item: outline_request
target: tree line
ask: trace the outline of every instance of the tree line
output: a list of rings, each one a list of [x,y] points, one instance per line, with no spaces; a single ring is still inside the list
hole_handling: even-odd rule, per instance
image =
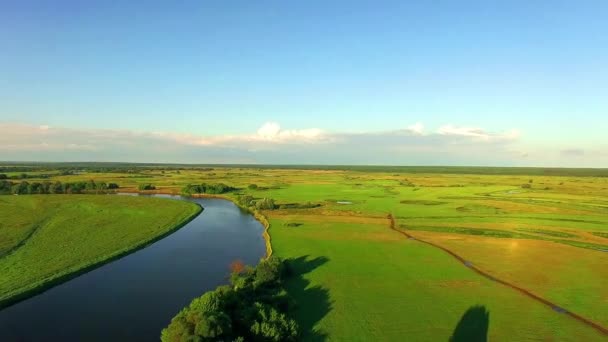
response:
[[[29,179],[33,178],[40,179],[47,179],[52,177],[54,175],[50,174],[31,174],[23,173],[16,175],[9,176],[9,175],[2,173],[0,173],[0,180],[13,179]]]
[[[276,204],[273,198],[261,198],[257,199],[250,195],[241,195],[237,197],[237,202],[242,206],[249,208],[254,208],[260,210],[290,209],[308,209],[317,208],[322,205],[318,203],[307,202],[303,203],[290,203]]]
[[[19,195],[34,194],[74,194],[94,192],[105,192],[109,190],[114,190],[119,188],[119,185],[115,183],[95,182],[94,180],[75,182],[65,182],[63,183],[59,181],[53,182],[31,182],[25,181],[17,182],[13,182],[6,180],[0,180],[0,194],[15,194]]]
[[[169,326],[162,330],[161,338],[162,342],[194,341],[296,341],[299,335],[297,322],[287,315],[293,310],[294,300],[288,295],[284,285],[286,280],[292,273],[288,263],[272,255],[269,259],[263,260],[254,268],[237,263],[232,265],[231,285],[221,286],[193,300],[189,306],[185,308],[174,317]]]
[[[182,193],[187,194],[222,194],[237,190],[237,188],[227,185],[223,183],[211,184],[203,183],[201,184],[188,184],[182,189]]]

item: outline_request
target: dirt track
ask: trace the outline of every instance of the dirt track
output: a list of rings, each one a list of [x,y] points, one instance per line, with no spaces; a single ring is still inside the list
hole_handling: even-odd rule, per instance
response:
[[[559,313],[565,314],[574,319],[595,329],[608,337],[608,328],[605,327],[577,314],[565,309],[560,306],[534,294],[527,290],[503,280],[495,277],[484,271],[478,268],[470,262],[454,252],[446,248],[431,242],[419,239],[403,231],[396,228],[395,220],[392,214],[388,214],[389,223],[389,228],[405,236],[409,239],[423,243],[439,249],[447,253],[458,260],[466,267],[472,270],[478,274],[488,279],[501,284],[519,292],[528,297],[550,307],[555,311]]]

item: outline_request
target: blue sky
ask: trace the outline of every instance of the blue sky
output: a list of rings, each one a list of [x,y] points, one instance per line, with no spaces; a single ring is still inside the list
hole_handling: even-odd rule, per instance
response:
[[[322,163],[464,165],[528,165],[608,167],[608,1],[513,1],[304,1],[207,1],[112,4],[107,1],[7,1],[0,4],[0,160],[89,160],[183,162]]]

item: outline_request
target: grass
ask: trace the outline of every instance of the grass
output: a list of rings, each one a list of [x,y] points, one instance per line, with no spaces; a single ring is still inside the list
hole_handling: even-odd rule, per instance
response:
[[[599,253],[595,251],[557,244],[549,241],[515,239],[511,240],[455,235],[444,235],[422,232],[415,232],[417,237],[437,243],[454,251],[481,268],[490,271],[494,275],[523,287],[570,310],[604,325],[608,324],[608,313],[605,308],[608,301],[608,279],[605,268],[608,263],[608,253]]]
[[[28,195],[26,196],[0,196],[0,252],[0,305],[5,305],[18,298],[45,288],[82,271],[142,246],[175,229],[201,211],[200,206],[187,202],[125,196],[97,195]]]
[[[408,240],[388,229],[388,221],[373,223],[364,218],[355,223],[327,222],[317,217],[287,215],[281,219],[271,219],[271,232],[275,254],[283,257],[304,258],[317,266],[313,269],[295,270],[304,273],[302,280],[287,285],[299,306],[295,316],[308,332],[304,340],[321,340],[327,336],[332,340],[355,341],[394,341],[404,339],[415,341],[446,341],[456,332],[459,321],[470,308],[481,305],[489,311],[488,340],[527,340],[535,336],[550,340],[567,340],[575,337],[585,340],[596,340],[600,337],[591,329],[554,312],[549,308],[538,304],[519,294],[478,276],[444,253],[415,241]],[[296,230],[283,226],[289,219],[305,223]]]
[[[292,259],[300,276],[288,287],[298,301],[297,319],[306,333],[305,340],[403,340],[444,340],[484,332],[490,340],[600,340],[596,331],[506,287],[481,277],[444,252],[416,241],[388,229],[387,213],[391,213],[408,233],[454,251],[490,274],[513,283],[599,324],[608,327],[608,267],[608,191],[608,171],[599,169],[429,168],[373,167],[257,167],[181,166],[180,170],[159,165],[133,166],[131,172],[87,172],[50,178],[63,181],[93,180],[118,183],[124,191],[136,191],[139,184],[152,183],[162,193],[178,193],[185,184],[224,183],[240,189],[227,197],[245,194],[258,198],[271,197],[279,204],[318,202],[317,208],[288,208],[261,212],[269,221],[274,254]],[[9,248],[29,233],[26,228],[0,241],[0,248]],[[31,229],[26,216],[14,221]],[[531,184],[531,189],[522,189],[521,184]],[[258,189],[248,189],[248,184],[256,184]]]

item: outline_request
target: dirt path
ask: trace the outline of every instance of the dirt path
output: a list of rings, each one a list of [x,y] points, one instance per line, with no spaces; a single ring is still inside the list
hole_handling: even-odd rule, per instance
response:
[[[478,274],[488,279],[501,284],[519,292],[528,297],[550,307],[555,311],[559,313],[565,314],[574,319],[593,328],[608,337],[608,328],[605,327],[577,314],[567,310],[556,304],[536,295],[525,289],[501,279],[497,278],[478,268],[470,262],[454,252],[446,248],[431,242],[419,239],[403,231],[396,228],[395,220],[393,215],[389,214],[387,217],[390,222],[389,228],[405,236],[409,239],[423,243],[439,249],[447,253],[462,263],[466,267],[472,270]]]

